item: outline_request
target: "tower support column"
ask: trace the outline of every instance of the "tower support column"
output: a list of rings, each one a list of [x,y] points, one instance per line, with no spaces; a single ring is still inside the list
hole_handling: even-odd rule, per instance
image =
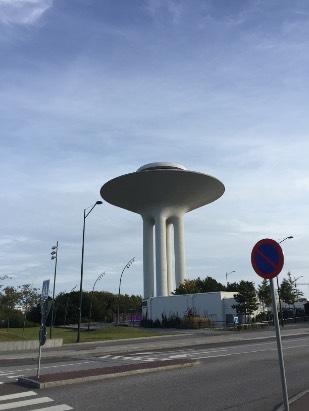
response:
[[[184,236],[184,218],[183,214],[173,217],[174,229],[174,238],[175,260],[175,274],[176,288],[184,281],[186,273],[185,249]]]
[[[166,218],[161,211],[157,215],[155,219],[155,232],[156,240],[155,238],[156,248],[156,282],[157,296],[168,296],[167,279],[167,260],[166,231]]]
[[[153,227],[154,223],[152,219],[148,217],[143,217],[143,266],[144,298],[146,299],[154,296],[154,250],[153,231]]]
[[[173,266],[172,245],[172,224],[171,222],[167,222],[167,233],[166,237],[167,237],[166,243],[167,249],[167,287],[168,295],[172,295],[171,294],[173,290]]]

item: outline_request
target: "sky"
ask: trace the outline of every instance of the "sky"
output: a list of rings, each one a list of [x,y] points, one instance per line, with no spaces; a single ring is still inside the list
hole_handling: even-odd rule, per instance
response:
[[[57,280],[56,292],[69,291],[79,283],[80,271],[83,210],[100,200],[100,187],[111,178],[135,171],[144,164],[157,161],[179,162],[189,169],[215,176],[225,184],[226,192],[218,201],[187,214],[185,218],[187,278],[211,276],[224,283],[226,272],[230,272],[229,281],[249,280],[259,284],[261,280],[252,269],[250,259],[252,247],[261,238],[283,239],[291,234],[295,237],[282,243],[286,261],[280,279],[290,271],[299,284],[309,284],[309,231],[308,218],[309,196],[309,132],[308,115],[309,91],[309,2],[304,0],[143,0],[0,0],[0,185],[0,276],[11,275],[4,285],[31,284],[40,289],[43,280],[53,277],[54,262],[50,258],[51,247],[59,240]],[[96,289],[117,292],[120,273],[127,261],[133,257],[137,260],[124,274],[122,292],[142,294],[142,220],[138,215],[105,203],[93,209],[86,222],[84,289],[90,290],[99,273],[106,272]],[[309,285],[301,285],[301,289],[309,298]]]

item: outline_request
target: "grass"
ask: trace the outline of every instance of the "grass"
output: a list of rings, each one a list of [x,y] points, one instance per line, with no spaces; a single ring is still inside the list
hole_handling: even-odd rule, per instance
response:
[[[99,341],[132,338],[147,337],[161,335],[162,333],[152,331],[144,330],[140,328],[124,327],[115,327],[111,326],[100,330],[90,331],[81,331],[81,342]],[[0,342],[9,341],[32,340],[38,339],[39,327],[31,327],[29,328],[25,328],[24,333],[22,328],[11,328],[8,332],[4,329],[0,329]],[[53,338],[63,338],[64,344],[76,342],[77,334],[76,330],[69,329],[53,328]],[[48,337],[49,335],[49,328],[48,330]]]

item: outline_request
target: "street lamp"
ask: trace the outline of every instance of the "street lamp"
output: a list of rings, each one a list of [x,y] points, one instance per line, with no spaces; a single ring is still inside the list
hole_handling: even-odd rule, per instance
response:
[[[297,293],[297,297],[298,299],[301,294],[299,296],[299,292],[297,290],[297,280],[304,277],[302,276],[304,275],[301,275],[296,278],[294,276],[294,281],[293,281],[295,285],[295,288]]]
[[[280,316],[282,328],[284,325],[284,321],[283,317],[282,304],[280,295],[279,278],[279,273],[276,277],[277,286],[277,290],[279,303]],[[291,239],[295,238],[291,235],[289,236],[288,236],[277,242],[279,243],[279,244],[287,240],[287,239]]]
[[[135,261],[135,257],[131,258],[124,267],[121,273],[119,284],[118,297],[117,317],[117,325],[119,325],[120,321],[120,292],[122,277],[125,270],[126,269],[130,267],[133,263]]]
[[[230,272],[226,272],[226,286],[228,284],[227,279],[228,275],[229,275],[236,272],[236,270],[234,270]]]
[[[0,280],[12,279],[12,277],[7,275],[2,275],[4,276],[0,276]]]
[[[291,235],[286,237],[277,243],[279,243],[279,244],[283,242],[288,239],[292,239],[295,238]]]
[[[90,297],[89,313],[88,320],[88,332],[90,329],[90,324],[92,312],[92,302],[94,290],[96,285],[98,281],[102,279],[105,274],[105,272],[104,272],[100,274],[99,275],[95,281],[94,283]]]
[[[65,308],[64,324],[65,326],[66,324],[67,317],[68,311],[68,305],[70,297],[70,294],[76,289],[77,285],[77,283],[71,290],[68,294],[66,301]]]
[[[50,334],[50,340],[52,337],[52,331],[54,319],[54,309],[55,289],[56,279],[57,267],[57,263],[58,245],[58,241],[57,241],[55,246],[52,246],[51,249],[51,260],[55,260],[54,269],[54,273],[53,292],[52,302],[51,315]]]
[[[79,302],[78,324],[77,341],[78,342],[80,342],[80,328],[81,324],[82,308],[82,296],[83,276],[83,272],[84,256],[84,252],[85,232],[85,225],[86,219],[95,207],[97,205],[101,205],[103,201],[96,201],[94,205],[91,208],[89,207],[83,210],[83,224],[82,245],[82,249],[81,268],[80,281]],[[91,209],[87,212],[86,212],[89,208]]]

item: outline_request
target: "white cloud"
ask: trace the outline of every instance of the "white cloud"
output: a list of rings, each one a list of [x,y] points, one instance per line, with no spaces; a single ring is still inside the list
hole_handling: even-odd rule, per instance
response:
[[[10,24],[29,25],[34,23],[53,5],[53,0],[0,0],[0,22],[8,25]]]
[[[183,5],[181,1],[169,0],[147,0],[145,4],[145,8],[147,13],[153,18],[157,18],[159,14],[163,14],[167,13],[172,20],[174,24],[179,23],[184,11]]]

